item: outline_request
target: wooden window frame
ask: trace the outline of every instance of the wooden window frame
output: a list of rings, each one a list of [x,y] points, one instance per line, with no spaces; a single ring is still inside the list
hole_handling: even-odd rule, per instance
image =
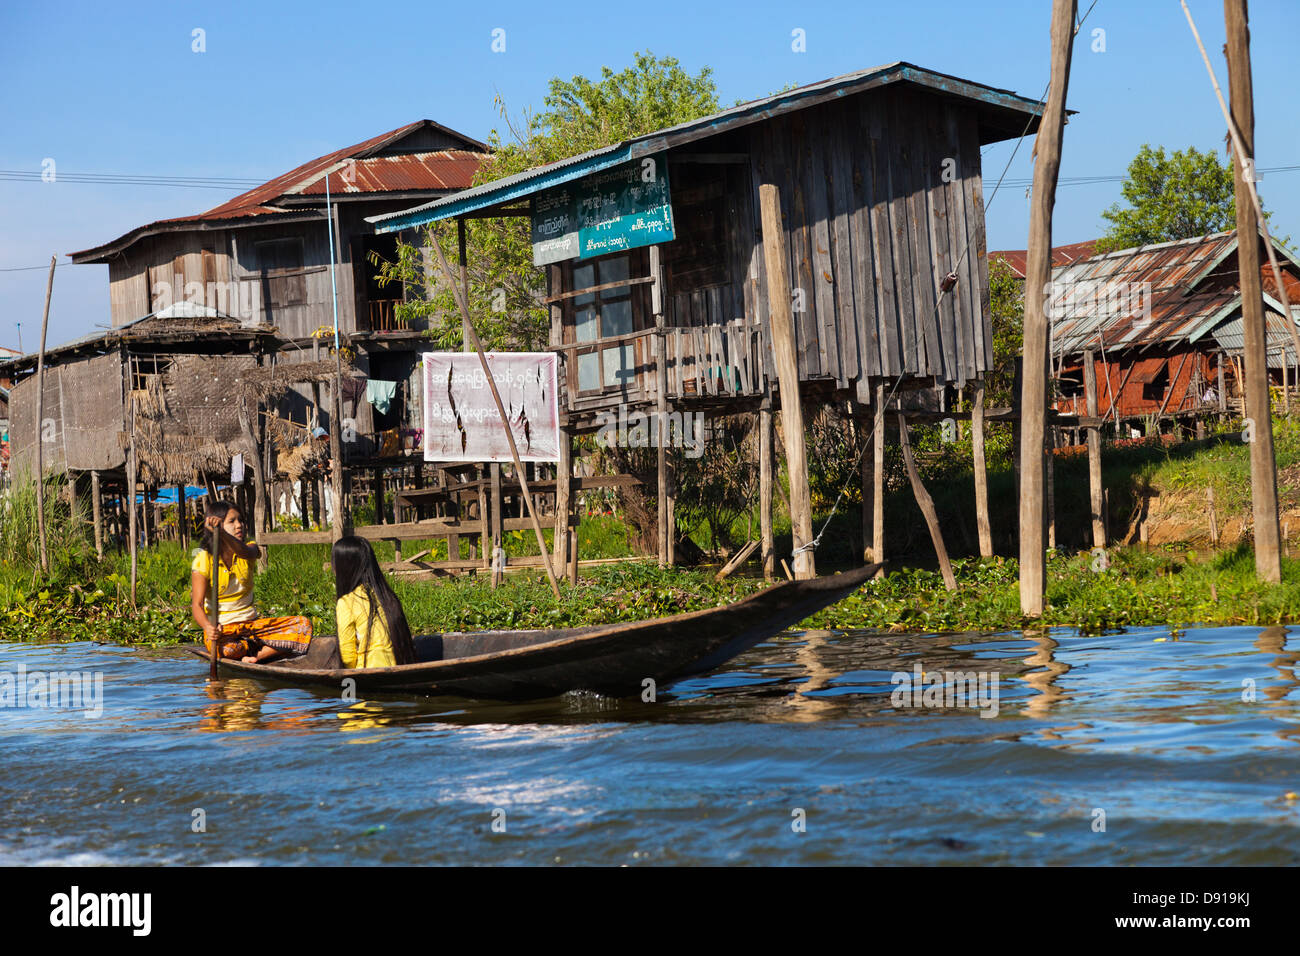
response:
[[[559,305],[563,312],[563,350],[567,355],[569,389],[572,396],[585,399],[602,395],[624,393],[640,387],[640,369],[644,364],[643,348],[638,342],[655,330],[646,327],[645,287],[653,280],[651,276],[634,274],[637,269],[648,269],[648,257],[639,250],[629,250],[584,261],[574,259],[563,271],[565,289],[547,300]],[[600,304],[627,300],[630,311],[630,331],[616,335],[605,335],[604,319]],[[610,349],[631,347],[631,376],[624,381],[606,384],[605,354]],[[577,313],[590,305],[596,305],[596,338],[584,341],[578,341]],[[582,356],[594,353],[597,357],[597,385],[593,388],[581,388],[579,365]],[[624,279],[601,283],[601,265],[613,261],[619,257],[626,259],[628,276]],[[574,286],[577,269],[594,264],[596,285],[581,288]],[[578,303],[578,299],[589,294],[593,296],[592,302]]]
[[[304,243],[301,237],[284,237],[254,241],[253,245],[258,264],[259,277],[266,285],[267,304],[274,310],[307,304]],[[266,251],[268,246],[277,246],[283,248],[292,248],[296,245],[298,265],[268,267],[264,264],[269,257]],[[278,261],[282,256],[274,256]]]

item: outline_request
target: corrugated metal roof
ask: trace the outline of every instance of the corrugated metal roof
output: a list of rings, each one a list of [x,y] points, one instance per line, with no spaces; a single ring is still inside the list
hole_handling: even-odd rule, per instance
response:
[[[1043,109],[1042,104],[1013,93],[925,69],[902,61],[839,76],[739,105],[702,118],[696,119],[504,178],[406,210],[367,218],[379,233],[393,232],[512,202],[539,191],[647,155],[731,129],[811,106],[826,100],[849,95],[889,83],[908,83],[979,103],[989,113],[1005,121],[1000,126],[990,120],[980,136],[981,144],[1013,137],[1032,130]]]
[[[325,195],[327,177],[330,191],[334,195],[433,189],[464,189],[469,184],[483,159],[483,154],[465,150],[444,150],[432,152],[366,158],[347,163],[327,176],[322,175],[313,181],[290,192],[299,195]]]
[[[1236,296],[1235,261],[1228,263],[1223,255],[1235,246],[1235,232],[1224,233],[1116,251],[1053,269],[1052,330],[1053,351],[1057,354],[1073,354],[1086,349],[1118,349],[1179,340],[1188,337],[1205,317],[1219,311]],[[1206,275],[1205,266],[1218,262],[1218,270]]]
[[[1282,368],[1282,353],[1285,352],[1287,365],[1293,369],[1296,364],[1295,350],[1289,335],[1281,324],[1283,320],[1280,308],[1268,310],[1267,317],[1270,329],[1267,357],[1269,368]],[[1217,325],[1211,333],[1218,345],[1230,354],[1239,354],[1245,351],[1243,315],[1238,311],[1235,315]],[[1293,312],[1297,327],[1300,327],[1300,307]]]
[[[1051,267],[1065,266],[1094,255],[1098,240],[1094,239],[1053,247]],[[1023,280],[1026,274],[1027,258],[1027,250],[1001,250],[988,253],[988,260],[1001,259],[1008,264],[1016,278]]]
[[[1198,237],[1116,251],[1053,269],[1052,353],[1070,355],[1089,349],[1143,348],[1159,343],[1195,342],[1240,311],[1240,297],[1235,230]],[[1270,324],[1269,339],[1290,336],[1281,324],[1281,306],[1266,293],[1266,301],[1276,309]],[[1279,264],[1289,275],[1300,271],[1295,260],[1279,247]],[[1267,273],[1266,289],[1273,286],[1271,271]]]
[[[74,263],[93,262],[114,247],[126,245],[161,228],[271,215],[300,212],[275,205],[280,200],[293,195],[324,195],[326,174],[330,176],[330,192],[360,193],[420,190],[460,190],[470,185],[487,146],[429,120],[420,120],[314,159],[198,215],[159,220],[137,228],[110,243],[71,254]],[[445,150],[377,157],[382,149],[425,127],[431,127],[463,141],[467,146],[482,149]],[[349,177],[356,173],[352,183],[346,183],[340,173],[346,165]]]

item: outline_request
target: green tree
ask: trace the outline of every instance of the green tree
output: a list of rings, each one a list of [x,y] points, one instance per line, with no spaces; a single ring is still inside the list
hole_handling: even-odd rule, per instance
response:
[[[1147,244],[1178,240],[1235,228],[1234,180],[1231,165],[1220,160],[1214,152],[1201,152],[1193,147],[1167,155],[1164,146],[1156,149],[1145,143],[1130,164],[1122,190],[1127,207],[1115,203],[1101,214],[1111,224],[1096,248],[1099,253]]]
[[[492,131],[488,141],[494,152],[475,174],[475,186],[719,111],[719,105],[710,67],[690,74],[673,57],[657,58],[650,51],[635,54],[634,63],[618,72],[604,66],[598,80],[579,76],[551,79],[542,112],[512,119],[499,96],[495,103],[506,129]],[[526,216],[467,220],[467,256],[471,315],[486,348],[537,349],[548,343],[549,317],[544,301],[546,289],[545,271],[533,266],[529,220]],[[454,221],[427,226],[421,246],[399,243],[396,261],[373,260],[382,280],[401,279],[407,283],[410,301],[399,307],[399,316],[427,318],[432,339],[443,349],[461,347],[461,321],[451,292],[442,275],[427,235],[435,235],[454,270],[456,261],[457,236]]]
[[[1020,397],[1014,394],[1015,364],[1023,349],[1024,283],[1018,278],[1004,259],[989,259],[988,273],[993,351],[993,366],[986,374],[986,403],[991,406],[1017,406]]]

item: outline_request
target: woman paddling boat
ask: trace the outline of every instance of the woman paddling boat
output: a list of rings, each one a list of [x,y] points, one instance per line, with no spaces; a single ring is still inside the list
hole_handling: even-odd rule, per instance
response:
[[[246,523],[238,507],[227,501],[209,502],[204,524],[209,534],[219,536],[218,582],[219,624],[214,624],[207,613],[212,572],[210,547],[196,553],[191,568],[192,597],[191,614],[202,631],[209,654],[219,642],[221,658],[248,663],[265,663],[284,656],[296,657],[306,653],[312,637],[312,625],[308,618],[301,616],[259,617],[253,601],[254,564],[261,554],[258,544],[244,539]]]

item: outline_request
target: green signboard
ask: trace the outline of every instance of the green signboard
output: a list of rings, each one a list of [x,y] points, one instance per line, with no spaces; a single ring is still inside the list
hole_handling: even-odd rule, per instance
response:
[[[657,153],[537,194],[532,199],[532,238],[535,266],[576,258],[587,258],[668,241],[675,238],[665,155]]]

